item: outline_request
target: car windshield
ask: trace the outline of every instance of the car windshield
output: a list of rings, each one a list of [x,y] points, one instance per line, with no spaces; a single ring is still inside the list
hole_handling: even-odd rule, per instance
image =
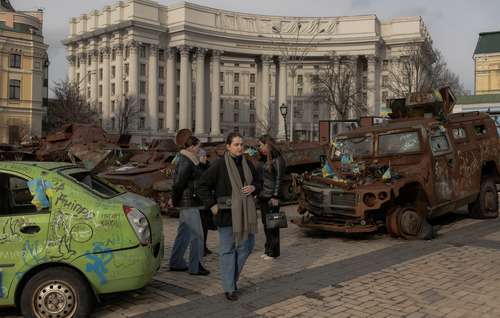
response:
[[[411,153],[420,151],[420,141],[419,137],[418,132],[415,131],[411,132],[407,132],[390,134],[380,135],[378,138],[378,155],[387,155],[398,154]]]
[[[80,171],[75,173],[71,173],[68,175],[76,180],[76,181],[85,185],[89,188],[101,195],[107,197],[111,197],[117,195],[121,193],[121,191],[111,185],[102,179],[93,174],[88,171]]]
[[[373,139],[371,135],[357,137],[344,139],[338,139],[335,141],[332,153],[332,160],[340,160],[343,153],[344,154],[348,154],[352,156],[352,158],[360,157],[369,156],[373,154]]]

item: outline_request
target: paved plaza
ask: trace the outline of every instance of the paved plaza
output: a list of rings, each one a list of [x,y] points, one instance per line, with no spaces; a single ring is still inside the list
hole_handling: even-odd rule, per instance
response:
[[[314,231],[303,231],[293,225],[281,231],[282,255],[278,260],[264,260],[259,257],[263,253],[264,235],[259,231],[256,249],[249,259],[239,284],[241,295],[239,302],[229,302],[223,297],[219,279],[217,248],[217,233],[209,232],[209,248],[216,252],[205,259],[206,267],[213,273],[207,277],[192,276],[188,273],[168,272],[168,257],[176,231],[176,219],[164,218],[166,240],[166,258],[161,269],[150,284],[142,290],[103,296],[94,317],[321,317],[500,317],[500,220],[473,220],[465,217],[461,210],[457,214],[438,220],[438,237],[431,241],[406,241],[382,235],[351,237],[343,235],[335,235]],[[2,310],[0,316],[15,317],[14,310]],[[294,206],[286,207],[289,216],[295,215]]]

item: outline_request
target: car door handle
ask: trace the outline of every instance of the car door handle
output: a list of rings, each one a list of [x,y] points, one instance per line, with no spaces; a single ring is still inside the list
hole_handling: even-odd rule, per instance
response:
[[[35,234],[39,232],[40,231],[40,227],[37,225],[26,225],[20,228],[20,232],[24,233],[25,234]]]

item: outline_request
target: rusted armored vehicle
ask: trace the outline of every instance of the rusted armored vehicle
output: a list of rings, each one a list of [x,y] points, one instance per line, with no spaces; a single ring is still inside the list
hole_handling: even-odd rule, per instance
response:
[[[321,174],[308,174],[301,176],[301,195],[298,210],[302,216],[293,220],[298,226],[347,233],[373,232],[384,226],[392,236],[410,239],[421,238],[432,238],[433,230],[427,220],[468,205],[470,216],[478,218],[496,218],[498,214],[498,200],[496,184],[500,182],[500,155],[497,129],[494,122],[487,114],[478,112],[450,114],[454,104],[454,98],[451,92],[445,88],[431,94],[414,95],[406,99],[391,100],[392,118],[386,123],[369,127],[362,127],[336,137],[332,142]]]

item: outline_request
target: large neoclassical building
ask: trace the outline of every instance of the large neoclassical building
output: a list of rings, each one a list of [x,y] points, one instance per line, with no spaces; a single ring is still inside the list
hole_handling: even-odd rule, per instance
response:
[[[311,18],[260,15],[234,12],[187,3],[164,5],[148,0],[127,0],[70,19],[70,35],[64,42],[69,63],[69,79],[77,83],[82,93],[102,114],[102,126],[109,130],[117,131],[120,111],[126,103],[137,108],[132,134],[144,140],[169,135],[182,128],[191,128],[199,136],[205,139],[218,138],[226,132],[236,130],[247,136],[253,136],[268,130],[282,137],[284,132],[284,121],[279,112],[279,105],[289,105],[294,95],[293,130],[296,139],[312,139],[316,134],[319,120],[331,118],[330,108],[313,98],[312,77],[333,58],[347,58],[355,67],[356,81],[371,114],[379,114],[389,93],[384,87],[388,77],[386,73],[388,66],[398,60],[405,48],[411,45],[429,45],[431,40],[421,17],[401,17],[382,22],[374,15]],[[295,78],[291,77],[291,68],[295,69]],[[289,108],[287,122],[292,114]],[[300,53],[304,59],[296,58]]]

